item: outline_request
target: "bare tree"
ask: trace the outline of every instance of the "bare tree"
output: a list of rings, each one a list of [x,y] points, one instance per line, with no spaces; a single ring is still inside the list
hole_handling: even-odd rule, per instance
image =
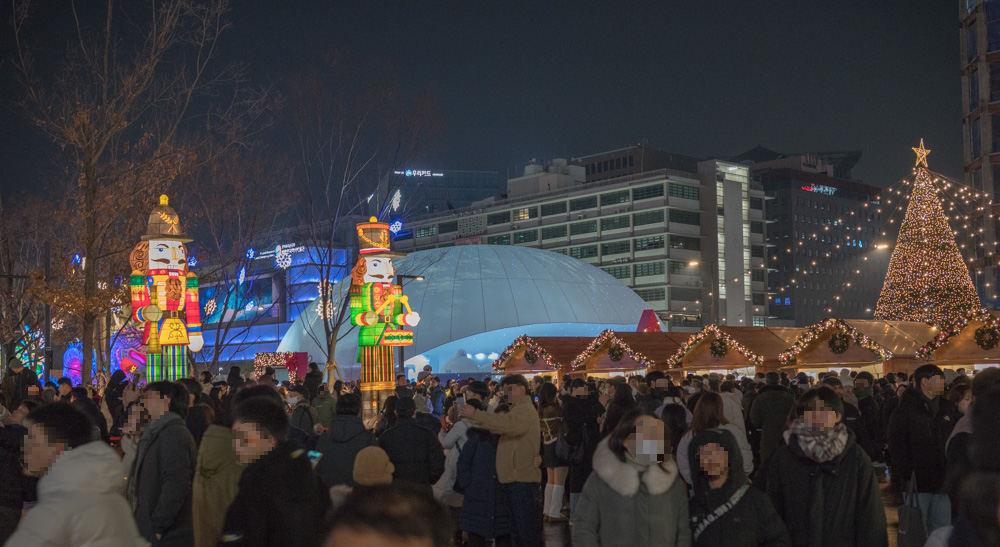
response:
[[[13,357],[17,348],[25,346],[43,326],[43,318],[41,302],[32,291],[33,279],[41,277],[44,260],[44,242],[46,238],[47,219],[45,213],[46,204],[41,198],[23,197],[8,205],[0,196],[0,277],[0,312],[0,342],[6,360]]]
[[[91,23],[93,12],[82,13],[72,1],[66,15],[73,18],[75,32],[68,40],[66,52],[50,66],[39,67],[26,37],[32,22],[30,2],[15,0],[12,19],[13,37],[17,45],[14,64],[21,91],[14,107],[55,144],[55,160],[65,166],[64,201],[59,212],[65,245],[81,255],[80,273],[47,293],[54,305],[62,305],[79,319],[83,348],[83,380],[88,383],[91,372],[91,352],[98,338],[99,322],[114,306],[124,277],[129,271],[125,255],[140,234],[156,194],[166,190],[180,174],[214,159],[211,154],[237,142],[254,131],[270,100],[268,93],[245,90],[239,69],[230,67],[214,70],[217,44],[226,28],[227,2],[186,0],[128,5],[128,17],[121,13],[125,8],[108,1],[99,22]],[[211,99],[197,100],[211,92]]]

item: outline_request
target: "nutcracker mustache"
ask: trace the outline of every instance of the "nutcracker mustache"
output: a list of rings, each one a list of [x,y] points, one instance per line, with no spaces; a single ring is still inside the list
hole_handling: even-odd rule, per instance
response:
[[[160,258],[158,259],[154,259],[151,261],[158,263],[159,263],[166,265],[170,265],[172,260],[164,258]],[[178,264],[184,264],[186,260],[180,259],[175,262]]]

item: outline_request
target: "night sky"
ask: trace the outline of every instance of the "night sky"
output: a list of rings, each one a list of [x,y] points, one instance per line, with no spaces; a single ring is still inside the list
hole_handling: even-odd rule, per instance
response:
[[[655,148],[702,157],[736,155],[758,145],[784,152],[863,150],[855,177],[882,187],[909,173],[914,161],[910,147],[925,138],[931,169],[959,179],[963,175],[958,7],[955,1],[923,0],[815,2],[766,0],[725,1],[538,2],[428,1],[249,2],[233,1],[232,28],[224,39],[220,60],[246,63],[255,81],[286,86],[333,50],[392,64],[404,95],[429,95],[442,115],[439,139],[421,152],[422,169],[499,170],[502,178],[517,175],[527,161],[586,155],[641,142]],[[39,147],[45,142],[30,132],[26,123],[7,111],[1,113],[0,182],[5,193],[31,187],[43,171]],[[11,101],[10,66],[5,63],[0,100]],[[9,26],[5,19],[1,52],[9,58]],[[53,10],[44,17],[69,17],[69,10]],[[66,24],[67,19],[51,21],[53,29]]]

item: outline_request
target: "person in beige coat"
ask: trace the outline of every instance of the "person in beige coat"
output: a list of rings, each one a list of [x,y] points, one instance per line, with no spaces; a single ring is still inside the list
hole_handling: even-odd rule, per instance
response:
[[[227,510],[237,494],[239,481],[244,468],[236,459],[232,450],[232,434],[229,427],[220,422],[225,419],[221,412],[217,423],[209,426],[203,436],[198,452],[196,468],[193,484],[193,516],[195,547],[216,547],[221,536]]]

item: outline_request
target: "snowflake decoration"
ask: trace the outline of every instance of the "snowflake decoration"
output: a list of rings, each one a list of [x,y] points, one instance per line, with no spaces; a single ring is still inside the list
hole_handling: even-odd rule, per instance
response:
[[[327,281],[320,281],[318,285],[318,294],[322,297],[331,293],[331,284]]]
[[[211,300],[206,303],[204,311],[206,316],[211,316],[217,309],[217,304],[215,300]]]
[[[59,320],[54,320],[52,323],[52,329],[54,330],[58,330],[62,329],[64,325],[64,321],[61,319],[57,319]]]
[[[198,262],[195,256],[189,256],[188,259],[188,266],[191,268],[197,267]]]
[[[391,202],[392,210],[397,211],[401,204],[401,193],[399,189],[397,189],[393,197]]]
[[[255,249],[251,247],[247,249],[246,254],[246,258],[249,260],[253,260],[256,255],[256,253]]]
[[[287,252],[282,252],[277,254],[275,258],[275,262],[276,266],[282,269],[287,269],[291,264],[291,254]]]
[[[239,272],[238,278],[238,282],[241,286],[245,281],[246,277],[246,268],[242,267]]]
[[[249,300],[244,307],[244,311],[249,312],[253,310],[256,305],[256,304],[254,300]]]
[[[402,229],[402,222],[398,220],[397,220],[390,225],[389,229],[394,235],[399,233]]]
[[[331,301],[327,301],[325,305],[321,302],[319,303],[318,308],[318,312],[319,316],[323,319],[332,319],[336,312],[336,308]]]

